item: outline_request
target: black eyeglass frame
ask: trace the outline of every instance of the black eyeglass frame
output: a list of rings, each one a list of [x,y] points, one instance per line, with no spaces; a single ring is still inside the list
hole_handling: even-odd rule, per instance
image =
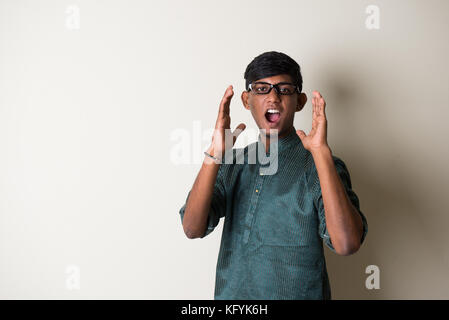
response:
[[[251,83],[249,85],[248,92],[252,91],[256,94],[258,95],[262,95],[269,94],[274,87],[276,89],[274,90],[278,93],[276,94],[285,95],[293,95],[295,92],[300,93],[299,86],[289,82],[280,82],[276,84],[272,84],[267,82],[259,81],[255,81],[257,82]],[[252,85],[255,84],[266,84],[270,86],[269,90],[266,92],[262,93],[258,93],[252,89]],[[283,84],[288,84],[294,86],[295,88],[294,92],[290,94],[285,93],[281,93],[278,86]]]

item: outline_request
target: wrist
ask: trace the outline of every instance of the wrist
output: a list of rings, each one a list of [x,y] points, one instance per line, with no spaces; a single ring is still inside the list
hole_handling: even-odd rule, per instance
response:
[[[221,162],[221,158],[216,156],[213,146],[210,146],[204,153],[204,162],[207,164],[220,164]]]
[[[206,150],[206,152],[213,156],[215,156],[215,152],[212,144],[211,146],[209,146]]]
[[[328,145],[324,145],[317,148],[315,148],[310,151],[313,157],[320,156],[331,156],[332,154],[332,152],[329,146]]]
[[[205,151],[207,152],[211,155],[219,159],[222,159],[222,153],[216,150],[215,150],[213,145],[212,145]]]

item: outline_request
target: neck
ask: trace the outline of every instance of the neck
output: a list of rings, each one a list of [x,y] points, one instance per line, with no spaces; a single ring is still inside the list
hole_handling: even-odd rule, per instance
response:
[[[278,134],[278,139],[281,139],[290,134],[294,132],[292,131],[296,131],[294,127],[292,125],[289,129],[279,135]],[[265,149],[266,153],[268,153],[270,145],[270,135],[266,135],[265,144]]]

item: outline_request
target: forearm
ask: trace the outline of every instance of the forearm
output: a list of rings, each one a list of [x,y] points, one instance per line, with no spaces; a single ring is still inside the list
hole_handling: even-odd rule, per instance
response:
[[[317,170],[321,188],[326,220],[326,226],[334,248],[336,252],[343,255],[347,255],[353,253],[358,250],[363,230],[362,220],[357,210],[351,202],[347,194],[338,174],[333,161],[331,149],[328,147],[323,147],[322,149],[314,151],[312,153]]]
[[[220,164],[216,164],[213,159],[206,156],[204,157],[203,163],[191,189],[189,197],[186,204],[183,221],[183,228],[186,235],[190,238],[197,238],[204,234],[206,226],[208,214],[210,210],[211,201],[218,171]],[[214,152],[211,147],[207,150],[212,156]]]

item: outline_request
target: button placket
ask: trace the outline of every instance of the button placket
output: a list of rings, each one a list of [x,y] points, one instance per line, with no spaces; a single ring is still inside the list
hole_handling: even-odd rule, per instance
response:
[[[255,213],[262,188],[265,176],[266,175],[262,175],[258,174],[256,177],[256,179],[254,187],[250,201],[250,208],[245,220],[245,226],[243,236],[243,243],[245,244],[248,242],[254,218]]]

